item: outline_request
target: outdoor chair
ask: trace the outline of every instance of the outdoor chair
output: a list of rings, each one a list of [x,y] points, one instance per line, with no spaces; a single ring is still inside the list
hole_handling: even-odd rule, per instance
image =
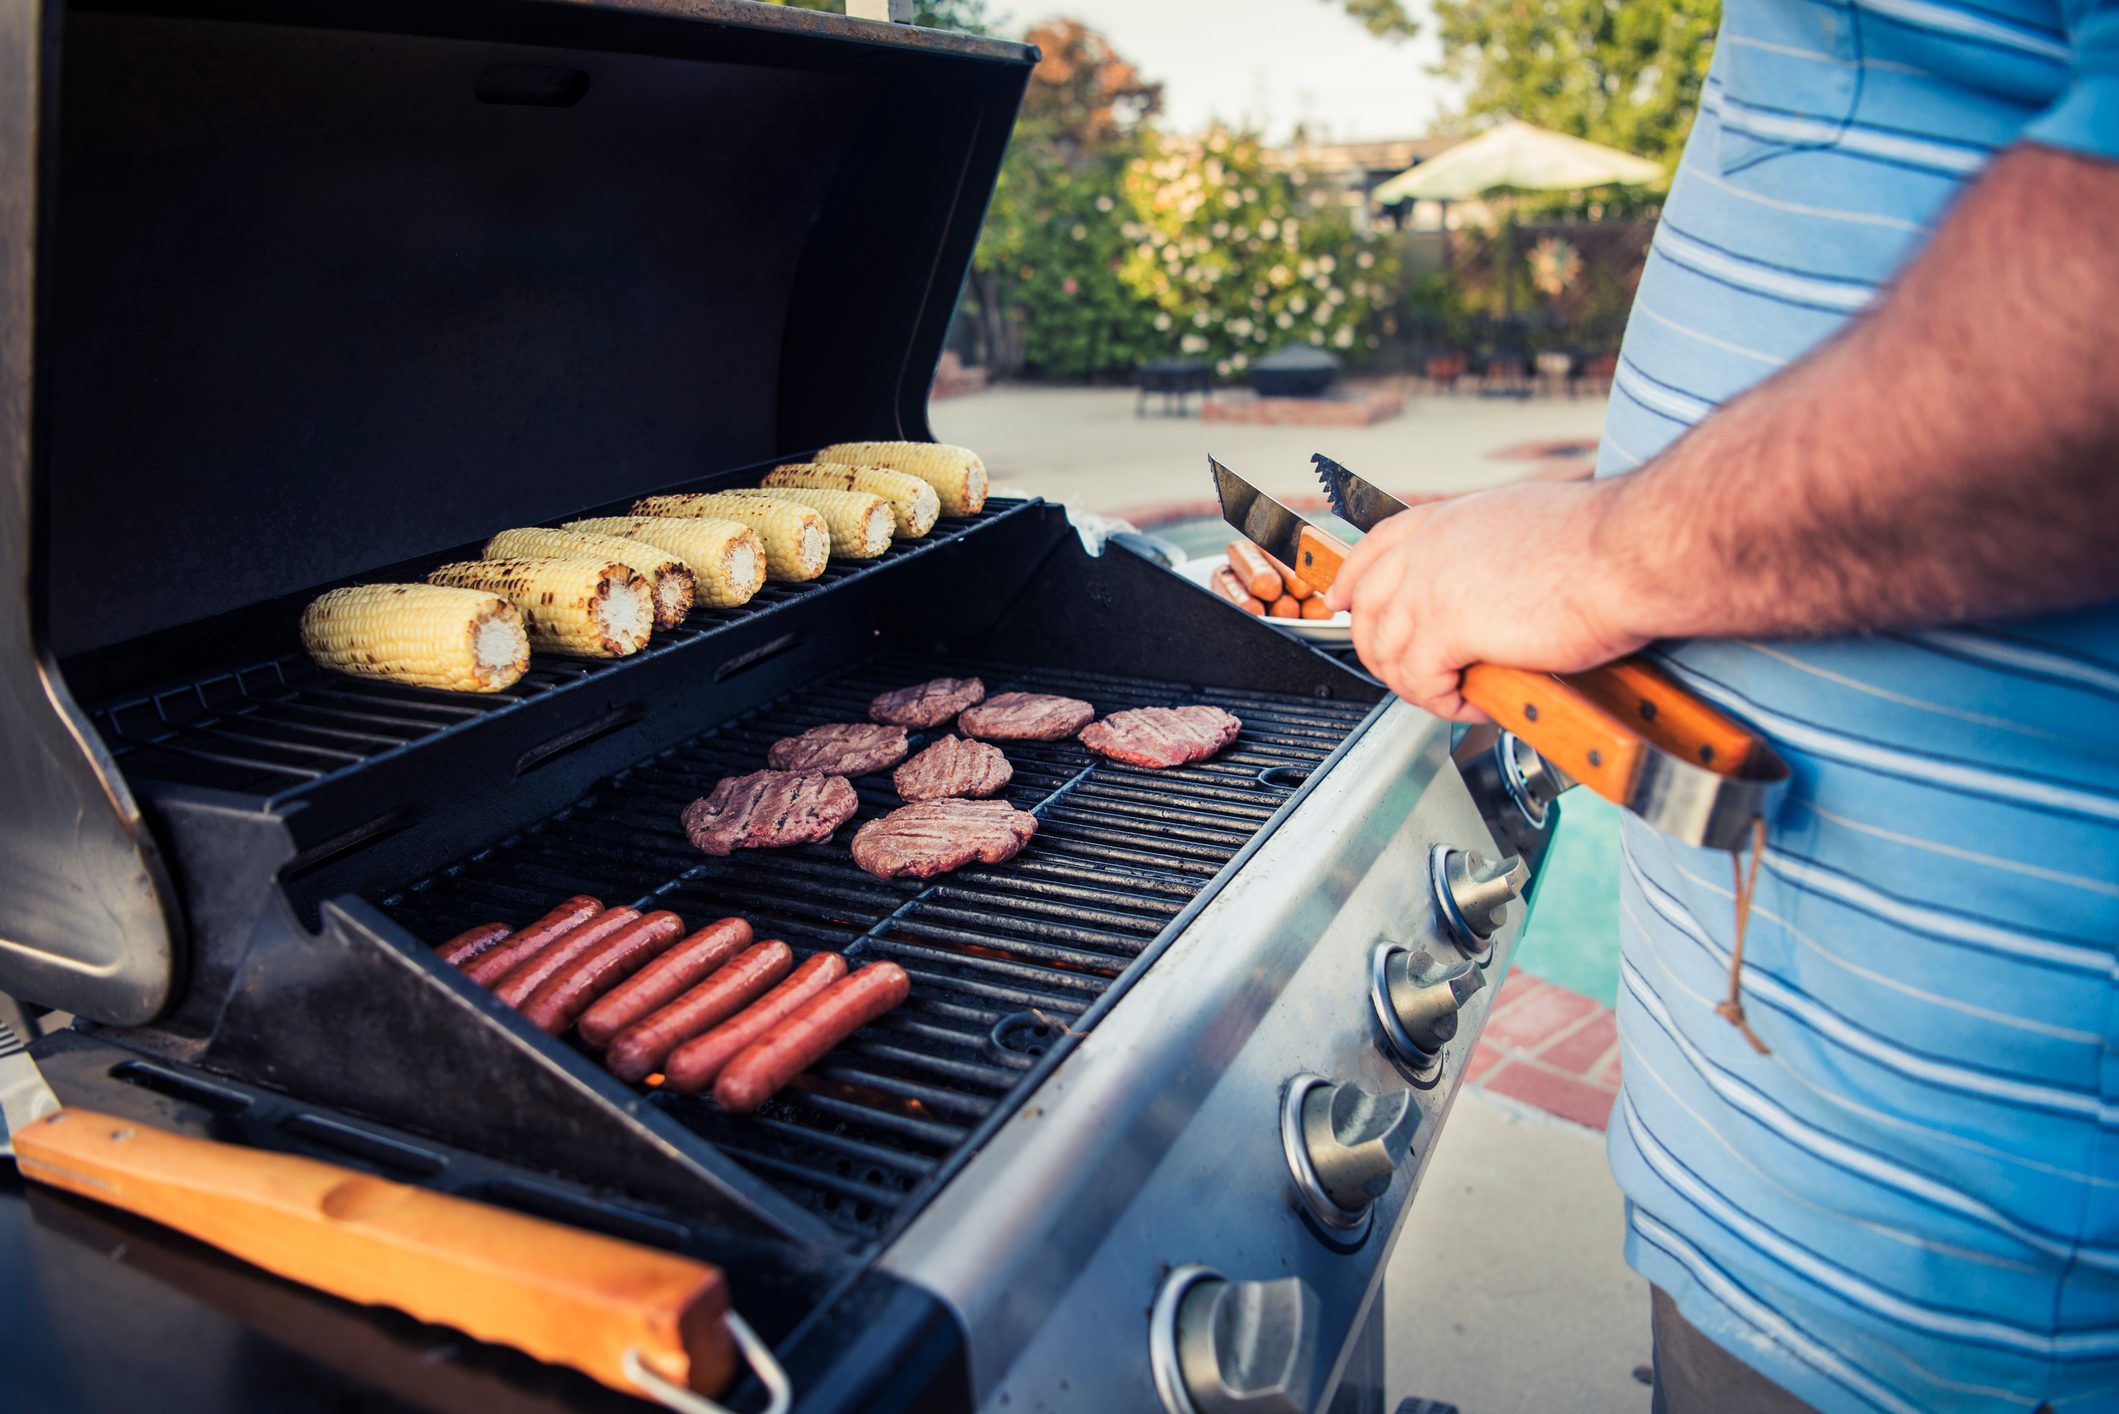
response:
[[[1212,367],[1201,361],[1171,359],[1153,361],[1138,365],[1137,374],[1136,417],[1144,415],[1150,394],[1159,394],[1162,398],[1161,412],[1165,415],[1188,416],[1184,398],[1195,391],[1204,398],[1212,394]]]

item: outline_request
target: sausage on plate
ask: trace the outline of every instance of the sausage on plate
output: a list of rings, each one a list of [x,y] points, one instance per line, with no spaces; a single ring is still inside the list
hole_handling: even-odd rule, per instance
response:
[[[504,923],[494,922],[478,925],[436,946],[436,953],[444,963],[460,967],[491,950],[512,935],[514,930]]]
[[[622,1080],[638,1083],[659,1068],[672,1049],[740,1011],[786,976],[792,964],[793,952],[785,942],[773,940],[756,944],[682,996],[622,1031],[611,1041],[604,1065]]]
[[[468,977],[482,985],[489,985],[524,960],[534,955],[560,937],[591,920],[603,911],[603,902],[591,896],[577,895],[566,900],[538,920],[476,958],[465,970]]]
[[[1283,587],[1282,592],[1298,601],[1307,601],[1317,593],[1315,587],[1305,580],[1291,567],[1268,553],[1261,551],[1279,574]]]
[[[682,920],[674,913],[657,910],[607,936],[557,968],[531,991],[520,1007],[525,1017],[534,1025],[555,1036],[566,1029],[599,996],[672,945],[683,931]]]
[[[1264,604],[1249,593],[1235,573],[1225,565],[1217,568],[1211,574],[1209,587],[1218,595],[1253,615],[1264,615]]]
[[[811,1066],[861,1026],[894,1008],[909,996],[910,978],[896,963],[880,962],[868,965],[813,998],[768,1035],[728,1063],[714,1084],[714,1099],[723,1110],[736,1114],[754,1111],[782,1087]]]
[[[1234,540],[1227,545],[1227,555],[1229,566],[1250,594],[1265,602],[1270,602],[1285,592],[1280,574],[1264,551],[1248,540]]]
[[[681,1044],[668,1057],[664,1067],[667,1083],[676,1093],[695,1094],[705,1089],[731,1060],[763,1037],[819,993],[848,974],[844,956],[827,952],[812,956],[770,992],[732,1018]]]
[[[602,996],[581,1016],[576,1029],[583,1042],[593,1047],[605,1047],[620,1033],[709,976],[750,945],[754,934],[745,919],[728,917],[706,925],[668,949],[640,971]]]

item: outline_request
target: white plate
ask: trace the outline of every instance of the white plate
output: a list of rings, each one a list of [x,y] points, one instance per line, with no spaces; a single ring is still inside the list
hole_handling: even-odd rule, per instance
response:
[[[1264,622],[1314,642],[1343,645],[1351,643],[1351,618],[1349,613],[1342,611],[1325,620],[1290,619],[1267,617]],[[1224,553],[1187,561],[1176,568],[1176,573],[1203,587],[1208,587],[1213,572],[1228,563]]]

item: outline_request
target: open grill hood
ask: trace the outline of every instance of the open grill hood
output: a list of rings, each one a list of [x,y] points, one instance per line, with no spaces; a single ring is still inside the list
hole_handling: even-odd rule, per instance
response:
[[[185,982],[198,906],[162,853],[92,707],[148,701],[172,681],[193,689],[202,660],[242,666],[285,656],[300,603],[333,583],[414,573],[505,525],[547,522],[674,485],[708,485],[839,438],[927,436],[925,397],[1034,52],[1023,46],[726,0],[635,0],[599,5],[461,0],[46,4],[16,5],[0,25],[0,580],[12,588],[0,626],[0,991],[102,1020],[137,1024],[167,1009]]]

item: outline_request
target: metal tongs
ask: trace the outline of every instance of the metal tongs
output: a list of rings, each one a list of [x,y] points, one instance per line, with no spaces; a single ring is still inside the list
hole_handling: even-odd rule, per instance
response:
[[[684,1414],[729,1414],[705,1394],[727,1382],[739,1359],[748,1361],[768,1394],[768,1414],[784,1414],[792,1402],[791,1386],[768,1347],[728,1305],[727,1284],[717,1268],[688,1258],[314,1160],[184,1136],[104,1113],[62,1107],[24,1043],[0,1022],[0,1156],[12,1154],[22,1176],[163,1224],[269,1271],[355,1302],[382,1305],[574,1368],[627,1394],[644,1395]]]
[[[1747,845],[1756,820],[1770,818],[1789,780],[1788,767],[1762,739],[1639,658],[1630,657],[1584,672],[1557,675],[1478,663],[1463,670],[1461,692],[1507,731],[1500,753],[1508,786],[1528,813],[1537,816],[1560,792],[1579,783],[1685,844],[1737,851]],[[1322,592],[1330,587],[1350,549],[1210,457],[1224,520]],[[1364,532],[1409,506],[1329,458],[1317,454],[1311,460],[1337,514]]]

